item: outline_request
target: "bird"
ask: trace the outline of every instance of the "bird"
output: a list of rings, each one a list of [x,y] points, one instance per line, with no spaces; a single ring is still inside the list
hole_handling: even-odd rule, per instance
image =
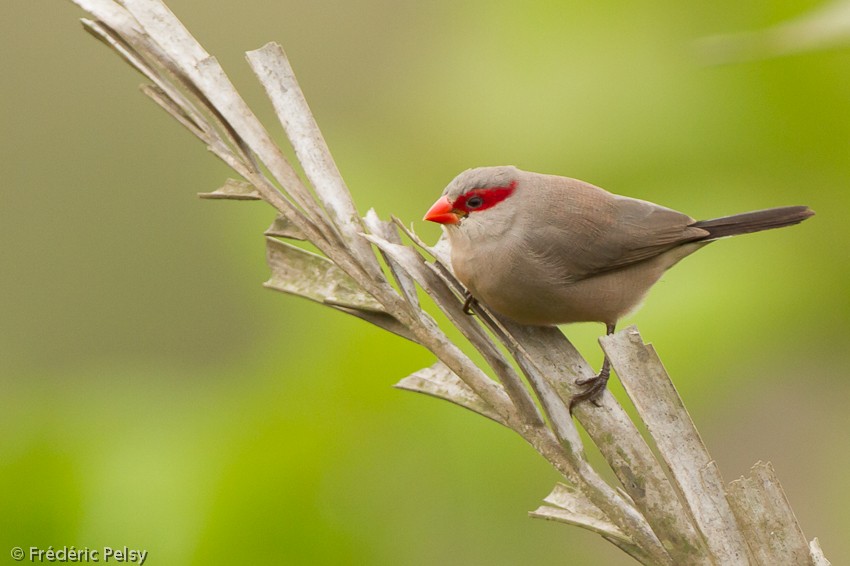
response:
[[[699,221],[683,213],[645,200],[617,195],[586,182],[568,177],[524,171],[511,165],[471,168],[454,177],[423,218],[445,226],[453,272],[466,289],[464,312],[480,302],[493,311],[523,325],[550,326],[580,322],[602,322],[608,335],[614,333],[618,321],[638,308],[651,288],[674,264],[717,239],[797,224],[815,214],[808,206],[785,206]],[[589,400],[597,404],[610,376],[610,361],[606,355],[598,375],[578,381],[579,390],[570,401],[570,412],[577,403]]]

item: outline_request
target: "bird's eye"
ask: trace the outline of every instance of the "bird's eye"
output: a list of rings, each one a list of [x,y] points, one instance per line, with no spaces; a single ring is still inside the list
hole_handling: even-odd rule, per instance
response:
[[[466,207],[470,209],[476,209],[482,206],[484,202],[483,198],[479,196],[473,196],[466,201]]]

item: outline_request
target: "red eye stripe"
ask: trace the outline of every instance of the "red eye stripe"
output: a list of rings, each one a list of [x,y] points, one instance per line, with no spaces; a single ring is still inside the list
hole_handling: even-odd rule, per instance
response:
[[[453,209],[470,213],[480,211],[494,206],[509,197],[514,191],[518,182],[515,180],[506,186],[472,189],[461,195],[457,198],[453,204]],[[478,197],[482,199],[482,205],[475,207],[468,207],[467,202],[474,197]]]

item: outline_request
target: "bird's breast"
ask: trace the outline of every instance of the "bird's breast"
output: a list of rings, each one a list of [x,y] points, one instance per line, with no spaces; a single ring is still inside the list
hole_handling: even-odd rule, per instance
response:
[[[539,257],[520,241],[485,242],[477,244],[462,239],[452,242],[452,264],[456,275],[473,296],[492,310],[522,324],[546,326],[576,322],[596,322],[614,323],[640,304],[648,290],[666,270],[666,264],[659,259],[642,262],[623,268],[580,278],[570,277],[568,266],[554,266],[541,262]]]

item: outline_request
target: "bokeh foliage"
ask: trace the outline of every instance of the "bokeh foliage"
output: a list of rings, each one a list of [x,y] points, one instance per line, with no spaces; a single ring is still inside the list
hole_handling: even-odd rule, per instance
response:
[[[629,563],[610,545],[583,531],[529,520],[525,515],[552,487],[557,475],[510,433],[458,409],[389,388],[397,379],[432,362],[425,351],[343,315],[262,289],[267,274],[261,233],[272,217],[261,204],[198,202],[193,194],[214,189],[230,173],[135,89],[140,77],[80,30],[72,4],[36,0],[10,3],[0,21],[2,198],[0,211],[0,553],[14,546],[146,547],[151,564],[410,564]],[[525,169],[568,175],[705,218],[780,204],[809,204],[819,215],[800,227],[716,243],[671,271],[633,318],[664,360],[727,480],[744,473],[756,459],[772,460],[807,535],[820,537],[825,552],[837,565],[850,559],[850,484],[846,478],[850,357],[842,344],[850,337],[850,233],[845,222],[850,203],[850,50],[838,49],[721,67],[704,66],[692,46],[703,35],[768,26],[818,5],[814,2],[714,3],[359,1],[209,3],[177,0],[168,3],[223,65],[269,123],[274,119],[241,54],[272,39],[283,43],[359,207],[417,222],[418,230],[434,239],[439,232],[418,220],[451,176],[472,165],[512,163]],[[566,332],[598,364],[597,325],[577,325]]]

